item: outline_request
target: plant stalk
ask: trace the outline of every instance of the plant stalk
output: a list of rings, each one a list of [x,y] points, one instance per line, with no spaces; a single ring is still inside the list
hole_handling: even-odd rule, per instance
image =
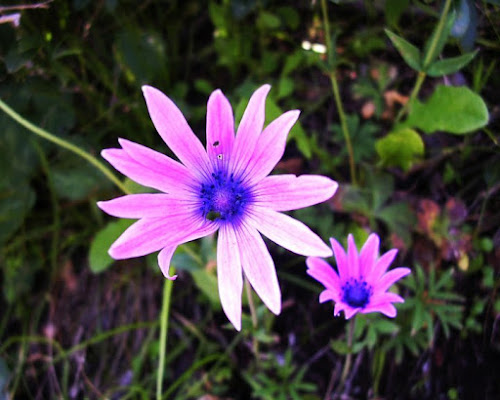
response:
[[[354,332],[355,328],[356,316],[354,316],[349,322],[348,332],[347,339],[348,352],[346,358],[342,372],[339,385],[338,392],[340,392],[344,386],[352,363],[353,347],[352,348],[353,342]]]
[[[92,155],[84,150],[73,144],[52,134],[45,130],[35,125],[20,115],[0,99],[0,108],[8,115],[17,122],[35,134],[51,142],[76,154],[86,160],[98,169],[125,194],[129,194],[131,193],[121,181],[103,164]]]
[[[256,311],[255,306],[253,300],[251,288],[250,284],[247,278],[245,277],[244,284],[249,306],[252,322],[254,334],[258,326],[258,320]],[[259,359],[259,345],[258,341],[253,333],[252,338],[252,345],[255,356],[258,362]]]
[[[167,338],[168,327],[170,306],[171,302],[170,302],[173,284],[173,281],[165,278],[164,283],[163,290],[162,307],[160,317],[160,329],[159,358],[157,379],[156,396],[157,400],[161,400],[163,395],[163,380],[165,365],[165,361]],[[175,272],[173,267],[171,267],[172,273]]]
[[[350,173],[351,183],[356,186],[356,178],[354,156],[353,149],[345,113],[343,107],[339,89],[335,67],[334,68],[333,55],[335,50],[332,45],[327,11],[326,0],[321,0],[321,4],[325,34],[325,40],[327,48],[328,65],[329,75],[336,105],[339,116],[342,131],[346,145],[348,154]]]
[[[417,97],[423,83],[427,75],[425,71],[426,71],[432,61],[432,56],[438,44],[439,39],[445,26],[446,19],[450,9],[451,5],[451,0],[446,0],[445,4],[436,29],[436,33],[433,37],[433,39],[429,46],[428,50],[425,55],[422,66],[423,70],[418,72],[417,78],[411,93],[408,101],[399,111],[395,120],[396,123],[400,121],[403,116],[407,113],[408,109],[412,103]]]

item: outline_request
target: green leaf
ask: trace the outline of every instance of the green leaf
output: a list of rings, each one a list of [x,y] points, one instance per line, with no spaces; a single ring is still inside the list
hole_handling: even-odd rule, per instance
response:
[[[281,78],[280,79],[278,85],[278,90],[277,99],[287,97],[292,94],[295,86],[295,83],[293,79],[285,76]]]
[[[387,21],[390,26],[397,26],[400,18],[402,14],[409,5],[409,0],[386,0],[384,9],[385,15]]]
[[[13,305],[17,303],[22,299],[26,299],[33,291],[34,286],[36,283],[36,278],[37,273],[41,268],[41,259],[38,254],[27,254],[32,248],[24,250],[23,254],[6,257],[2,261],[3,289],[3,295],[5,299],[9,304]]]
[[[425,104],[417,100],[411,105],[410,112],[408,118],[403,125],[407,127],[412,127],[420,129],[428,134],[438,131],[443,131],[455,134],[466,134],[474,131],[486,125],[489,117],[487,108],[482,98],[467,87],[455,87],[439,85]]]
[[[281,7],[276,11],[280,14],[281,19],[287,26],[293,30],[295,30],[299,27],[301,20],[299,12],[294,8],[290,6],[283,6],[285,7]]]
[[[420,71],[422,67],[421,64],[421,53],[419,49],[415,46],[401,37],[387,29],[385,31],[391,41],[405,61],[410,67],[418,71]]]
[[[214,88],[211,82],[205,79],[198,79],[194,81],[194,86],[199,92],[208,96],[211,94],[214,89]]]
[[[439,22],[436,26],[432,34],[426,42],[424,47],[423,58],[424,63],[423,66],[425,72],[432,63],[441,53],[450,34],[451,29],[456,15],[455,11],[451,11],[447,16],[446,20],[442,29],[439,29]]]
[[[132,27],[128,27],[118,33],[115,44],[117,61],[124,71],[129,82],[141,84],[151,82],[160,77],[165,73],[165,67],[167,64],[165,44],[161,35],[155,32],[147,32]]]
[[[190,273],[197,287],[206,295],[210,302],[213,308],[219,310],[221,307],[220,299],[218,289],[217,277],[214,271],[211,272],[205,268],[194,270],[193,269]]]
[[[97,274],[102,272],[108,268],[114,261],[108,254],[108,250],[112,243],[135,221],[126,219],[121,219],[119,220],[108,223],[105,227],[96,234],[90,246],[89,255],[89,265],[92,272]]]
[[[415,217],[407,202],[396,202],[386,206],[376,212],[375,216],[386,223],[390,231],[397,234],[408,246],[411,241],[411,237],[410,233],[414,223],[415,223]]]
[[[395,131],[391,132],[386,136],[380,139],[378,139],[375,145],[376,150],[380,157],[383,164],[387,166],[400,166],[403,170],[408,171],[416,160],[423,156],[424,152],[424,144],[419,134],[414,130],[410,128],[403,128]]]
[[[83,164],[78,166],[59,166],[51,169],[51,171],[55,190],[59,197],[75,201],[86,198],[90,193],[100,187],[104,180],[102,174],[94,166],[87,164]]]
[[[379,332],[385,334],[392,334],[397,332],[400,330],[399,325],[393,322],[386,320],[377,320],[374,324],[375,329]]]
[[[279,28],[281,24],[281,22],[280,18],[275,15],[271,13],[266,11],[262,11],[259,15],[256,22],[258,28],[260,29],[267,30],[271,30]]]
[[[6,241],[23,223],[25,218],[33,206],[34,205],[36,196],[34,192],[27,182],[21,182],[17,185],[8,185],[4,182],[0,181],[0,243]]]
[[[344,340],[334,340],[331,342],[331,346],[335,353],[342,355],[345,355],[349,353],[349,348],[347,344]]]
[[[454,73],[458,71],[470,62],[474,58],[478,51],[476,51],[467,53],[460,56],[445,59],[436,61],[430,66],[426,72],[430,76],[437,77]]]
[[[371,198],[371,208],[375,213],[381,210],[393,194],[394,190],[394,177],[391,175],[386,173],[373,171],[374,170],[367,170],[367,189]]]

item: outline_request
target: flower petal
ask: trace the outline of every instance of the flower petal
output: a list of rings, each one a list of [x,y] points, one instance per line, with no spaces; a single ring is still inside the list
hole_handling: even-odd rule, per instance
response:
[[[172,246],[166,247],[161,250],[158,255],[158,264],[160,269],[165,277],[170,280],[174,280],[178,277],[175,275],[171,276],[169,272],[170,263],[173,255],[177,247],[175,244],[174,246]]]
[[[320,293],[319,300],[320,303],[323,303],[327,301],[332,301],[337,302],[339,299],[338,294],[339,293],[333,290],[327,289]]]
[[[325,286],[325,288],[330,289],[339,293],[341,287],[338,275],[328,263],[322,259],[317,257],[308,257],[306,260],[306,264],[308,268],[306,272]]]
[[[168,189],[168,193],[173,193],[182,191],[188,189],[193,186],[194,175],[191,174],[190,170],[180,163],[165,155],[140,144],[121,138],[118,140],[123,149],[132,159],[141,165],[151,170],[161,174],[162,184]]]
[[[336,302],[334,308],[334,316],[339,316],[340,314],[340,312],[344,310],[346,306],[341,302]]]
[[[208,235],[215,232],[218,228],[217,224],[202,219],[196,215],[194,216],[186,213],[160,218],[144,218],[136,222],[125,231],[112,245],[109,250],[109,255],[115,259],[123,259],[137,257],[152,253],[166,247],[176,245]]]
[[[214,167],[221,166],[223,170],[228,170],[227,166],[232,152],[234,141],[234,119],[232,109],[230,103],[220,90],[216,90],[210,95],[207,106],[207,119],[206,128],[207,140],[206,147],[208,156],[210,161]]]
[[[265,101],[271,86],[266,84],[255,91],[251,97],[240,122],[235,140],[233,153],[230,161],[231,169],[238,177],[246,167],[254,151],[258,138],[262,131],[265,120]]]
[[[348,320],[349,319],[353,316],[360,311],[360,308],[354,308],[347,306],[344,309],[345,318]]]
[[[108,252],[113,259],[124,259],[142,256],[159,250],[164,247],[168,237],[173,232],[168,229],[168,218],[145,218],[136,222],[127,229],[111,246]]]
[[[376,262],[372,270],[367,273],[367,280],[371,281],[375,281],[381,277],[386,271],[398,253],[398,249],[391,249],[380,257]]]
[[[267,208],[254,206],[249,211],[249,216],[248,220],[251,225],[271,240],[281,246],[297,254],[308,256],[328,257],[332,255],[332,251],[322,240],[322,239],[303,223],[287,215],[272,210]]]
[[[222,225],[219,231],[217,247],[217,264],[218,286],[219,294],[223,310],[231,323],[239,332],[241,329],[241,312],[242,310],[241,299],[243,284],[241,260],[238,250],[238,245],[235,233],[233,229],[230,225]]]
[[[281,294],[274,263],[264,242],[258,231],[253,227],[241,224],[235,232],[237,237],[240,256],[244,273],[255,291],[265,304],[274,314],[278,315],[281,311]]]
[[[156,129],[164,141],[184,165],[199,176],[203,176],[209,170],[208,165],[208,157],[200,141],[193,132],[186,121],[182,113],[174,103],[174,102],[159,90],[150,86],[143,86],[142,89],[150,116]]]
[[[113,167],[126,176],[142,185],[156,189],[165,192],[170,192],[174,186],[165,177],[162,173],[148,168],[138,163],[127,154],[124,150],[111,148],[112,149],[106,149],[101,152],[102,157],[108,161]],[[186,178],[179,176],[179,185],[181,185]]]
[[[403,277],[411,273],[411,271],[409,268],[401,267],[400,268],[396,268],[390,271],[385,274],[375,283],[373,288],[374,292],[385,291],[394,283]]]
[[[261,180],[269,174],[280,160],[284,153],[288,134],[300,115],[300,111],[295,110],[284,113],[268,125],[260,135],[256,144],[255,151],[250,159],[243,178],[247,180],[251,185]]]
[[[358,278],[360,273],[359,268],[359,260],[358,251],[352,234],[348,234],[348,246],[347,259],[350,272],[350,276],[353,277]]]
[[[380,293],[375,293],[370,300],[370,305],[378,305],[384,303],[404,303],[404,299],[400,296],[398,294],[391,292],[378,292]]]
[[[365,277],[366,279],[367,274],[372,270],[377,260],[380,240],[377,234],[373,233],[369,235],[367,240],[363,246],[360,252],[359,259],[360,276]]]
[[[326,201],[334,195],[338,187],[338,183],[324,176],[308,175],[297,176],[288,174],[286,175],[274,175],[266,177],[256,185],[254,192],[257,204],[277,211],[288,211],[306,207]]]
[[[391,318],[393,318],[396,316],[397,312],[396,308],[390,303],[380,303],[382,304],[374,305],[370,305],[364,308],[361,312],[365,314],[375,312],[379,312]]]
[[[157,218],[179,214],[186,214],[186,211],[195,211],[196,205],[193,200],[173,198],[170,194],[156,194],[146,193],[144,194],[133,194],[120,197],[107,201],[101,201],[96,204],[104,211],[110,215],[122,218]]]
[[[332,247],[338,270],[339,274],[340,281],[343,282],[347,281],[351,277],[350,273],[346,254],[343,248],[337,240],[333,238],[330,238],[330,242]]]

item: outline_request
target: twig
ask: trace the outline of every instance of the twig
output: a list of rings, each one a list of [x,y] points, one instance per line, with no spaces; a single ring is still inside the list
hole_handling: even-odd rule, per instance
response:
[[[49,3],[50,3],[54,0],[47,0],[47,1],[39,3],[33,4],[24,4],[12,6],[0,6],[0,13],[11,11],[15,11],[27,9],[39,9],[43,8],[44,9],[48,8]]]

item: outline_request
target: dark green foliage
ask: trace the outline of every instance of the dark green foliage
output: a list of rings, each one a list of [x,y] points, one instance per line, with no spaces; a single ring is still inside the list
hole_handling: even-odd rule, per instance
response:
[[[176,271],[165,363],[164,399],[214,399],[431,398],[490,398],[500,391],[497,373],[500,367],[498,342],[500,214],[499,89],[498,59],[500,15],[499,1],[442,0],[326,1],[333,51],[324,52],[327,39],[320,1],[220,0],[196,1],[66,0],[20,10],[0,9],[0,17],[21,12],[20,27],[0,22],[0,99],[29,121],[97,157],[103,148],[118,147],[118,137],[135,141],[171,156],[149,119],[140,88],[144,83],[156,86],[174,100],[200,138],[204,138],[207,97],[219,87],[231,102],[237,125],[252,92],[264,82],[273,85],[266,106],[266,124],[290,108],[301,110],[301,117],[291,132],[284,158],[277,168],[280,172],[324,174],[340,182],[338,194],[325,204],[293,212],[293,216],[312,227],[326,241],[333,236],[343,243],[349,232],[362,244],[370,232],[380,233],[382,249],[399,248],[394,266],[409,266],[413,273],[392,288],[405,299],[393,321],[378,314],[358,315],[350,347],[348,322],[332,316],[333,304],[318,304],[319,285],[306,275],[304,259],[267,242],[275,261],[283,295],[283,312],[275,317],[253,293],[252,302],[243,294],[242,332],[236,332],[223,316],[218,295],[215,236],[180,246],[171,262]],[[116,262],[107,255],[107,248],[134,221],[109,219],[94,204],[122,194],[98,170],[81,158],[34,135],[0,110],[0,398],[154,398],[159,350],[158,332],[163,280],[155,255]],[[337,79],[353,149],[356,183],[350,182],[349,158],[339,112],[328,79]],[[348,355],[355,360],[341,391],[340,372]],[[131,194],[151,191],[119,176]]]

